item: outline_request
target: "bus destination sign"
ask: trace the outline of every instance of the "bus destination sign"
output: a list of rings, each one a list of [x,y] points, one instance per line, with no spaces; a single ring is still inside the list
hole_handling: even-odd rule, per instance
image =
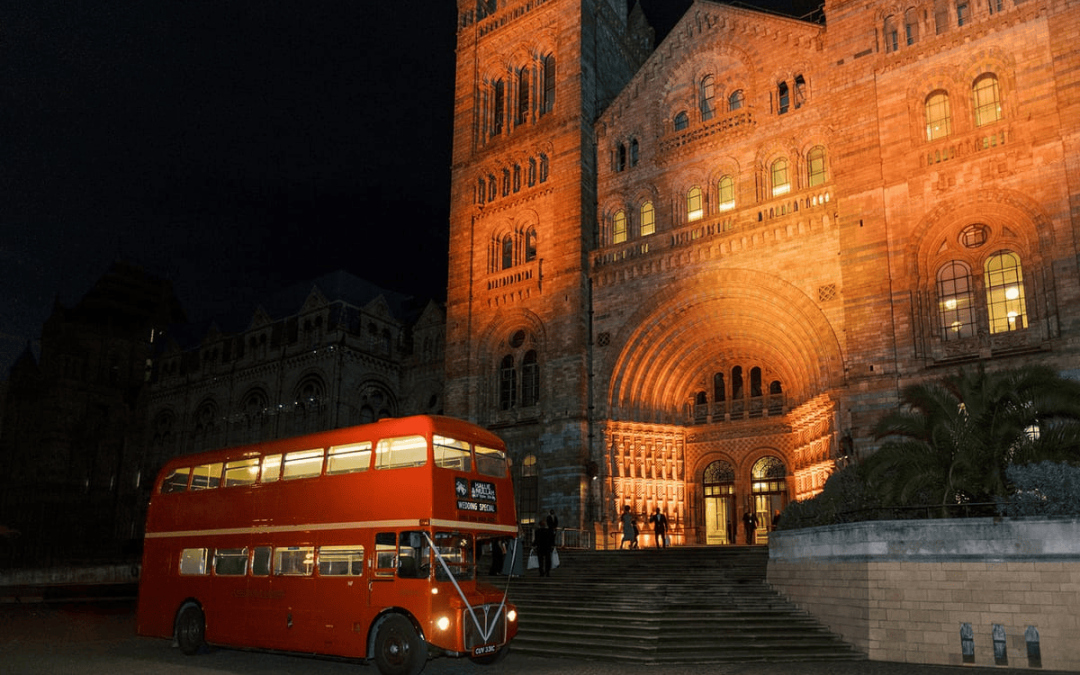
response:
[[[455,482],[455,490],[457,498],[457,506],[459,510],[483,513],[496,513],[496,487],[494,483],[485,481],[470,480],[463,477],[456,477]]]

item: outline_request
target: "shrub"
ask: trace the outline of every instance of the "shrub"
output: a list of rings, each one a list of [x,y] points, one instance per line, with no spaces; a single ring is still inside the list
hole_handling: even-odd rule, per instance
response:
[[[1043,462],[1020,465],[1009,465],[1006,471],[1007,479],[1015,489],[1002,504],[1003,514],[1010,516],[1080,516],[1080,468],[1065,462]]]

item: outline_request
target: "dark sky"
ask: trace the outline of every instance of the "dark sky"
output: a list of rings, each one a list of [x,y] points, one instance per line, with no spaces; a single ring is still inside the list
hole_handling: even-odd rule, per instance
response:
[[[9,0],[0,12],[0,380],[30,339],[36,344],[55,297],[74,305],[117,258],[132,262],[171,280],[190,318],[197,319],[250,304],[271,291],[340,268],[391,289],[441,299],[445,297],[449,173],[456,3],[451,0],[212,0]],[[660,31],[671,27],[691,0],[643,0],[644,8]]]

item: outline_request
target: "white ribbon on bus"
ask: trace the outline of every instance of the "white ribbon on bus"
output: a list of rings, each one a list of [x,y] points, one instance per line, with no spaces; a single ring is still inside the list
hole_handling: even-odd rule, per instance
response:
[[[508,591],[508,584],[498,610],[487,628],[482,626],[473,607],[467,598],[440,552],[430,536],[426,531],[421,531],[442,567],[468,609],[476,627],[484,642],[487,643],[505,607]],[[518,547],[515,545],[511,558],[510,570],[513,570],[513,564]]]

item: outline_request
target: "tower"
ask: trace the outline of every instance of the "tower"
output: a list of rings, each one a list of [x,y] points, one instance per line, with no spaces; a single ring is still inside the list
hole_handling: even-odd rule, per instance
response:
[[[638,7],[627,13],[624,0],[459,0],[450,225],[450,250],[447,311],[446,412],[495,429],[508,442],[518,483],[518,517],[526,523],[554,508],[567,526],[584,525],[588,498],[590,419],[589,348],[590,295],[586,256],[596,238],[596,142],[593,121],[632,76],[652,47],[652,33]]]

